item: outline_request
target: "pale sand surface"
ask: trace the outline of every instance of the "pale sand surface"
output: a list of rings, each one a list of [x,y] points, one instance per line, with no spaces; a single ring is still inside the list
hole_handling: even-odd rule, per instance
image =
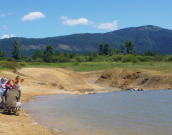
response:
[[[17,73],[14,73],[10,71],[1,71],[0,75],[3,77],[5,76],[5,77],[13,79],[18,75],[20,75],[20,77],[25,79],[23,83],[22,84],[22,94],[21,101],[22,99],[22,104],[27,101],[31,100],[35,96],[61,94],[77,94],[92,93],[93,90],[103,90],[104,88],[100,86],[90,83],[90,80],[96,79],[98,75],[92,74],[87,76],[85,72],[81,74],[68,69],[60,68],[55,68],[51,69],[45,68],[24,68],[19,70],[18,69]],[[2,114],[2,109],[0,112],[0,135],[48,135],[55,134],[54,132],[49,129],[46,129],[46,128],[36,124],[24,110],[20,110],[20,116],[10,115],[8,115]],[[55,133],[57,134],[62,134],[60,131]]]

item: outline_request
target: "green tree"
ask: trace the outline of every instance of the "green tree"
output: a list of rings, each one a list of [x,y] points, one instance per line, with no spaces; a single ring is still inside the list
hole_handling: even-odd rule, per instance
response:
[[[98,57],[98,53],[96,52],[90,52],[86,55],[93,57]]]
[[[57,51],[55,54],[55,55],[60,56],[64,56],[64,53],[61,51]]]
[[[121,50],[119,50],[115,48],[114,47],[113,52],[114,55],[122,53],[121,52]]]
[[[101,43],[99,47],[99,55],[103,55],[104,53],[104,47],[102,43]]]
[[[104,46],[103,54],[106,55],[110,54],[109,53],[109,44],[107,42]]]
[[[125,43],[125,46],[127,50],[127,54],[132,54],[132,55],[136,53],[134,49],[134,45],[135,46],[132,42],[127,40]]]
[[[43,58],[44,54],[42,50],[35,50],[33,57],[33,59],[42,58]]]
[[[1,49],[1,42],[0,44],[0,58],[3,58],[5,55],[5,51],[4,53]]]
[[[145,55],[148,56],[154,56],[154,53],[150,50],[149,50],[145,52]]]
[[[13,44],[12,58],[16,60],[19,60],[21,55],[20,54],[20,48],[18,42],[15,40]]]
[[[52,62],[52,58],[54,54],[53,49],[54,48],[50,45],[47,45],[45,50],[44,53],[44,61],[49,63]]]
[[[110,48],[109,51],[109,56],[112,56],[114,53],[112,48]]]
[[[123,55],[124,53],[124,45],[122,43],[120,46],[120,51]]]

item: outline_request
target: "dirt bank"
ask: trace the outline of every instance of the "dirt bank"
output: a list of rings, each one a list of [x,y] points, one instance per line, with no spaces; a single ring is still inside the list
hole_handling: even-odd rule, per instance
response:
[[[153,90],[168,89],[172,89],[172,74],[169,74],[156,71],[145,70],[133,71],[125,69],[119,69],[115,68],[115,69],[108,70],[101,74],[101,75],[97,81],[95,82],[97,83],[104,84],[109,86],[122,88],[124,90],[130,88],[140,89],[149,90]]]
[[[3,76],[14,79],[18,75],[25,79],[22,85],[22,103],[32,99],[33,96],[47,95],[58,94],[82,94],[97,93],[102,92],[115,91],[116,89],[105,87],[101,85],[92,84],[91,81],[97,80],[96,82],[101,84],[110,86],[115,87],[119,87],[125,89],[131,87],[138,89],[139,88],[146,89],[144,90],[163,89],[172,88],[172,74],[163,74],[159,72],[147,71],[141,70],[143,71],[134,71],[119,69],[114,69],[105,71],[83,72],[78,73],[68,69],[60,68],[55,68],[51,69],[47,68],[23,68],[14,73],[10,71],[1,71],[0,74],[3,78]],[[0,135],[42,135],[50,135],[55,134],[50,130],[46,128],[36,124],[35,123],[26,112],[22,110],[19,117],[12,115],[6,115],[2,114],[2,109],[0,112]],[[59,130],[58,134],[62,134]]]
[[[1,77],[5,76],[5,77],[13,79],[18,75],[25,79],[22,85],[22,98],[21,96],[22,103],[32,99],[33,96],[47,95],[58,94],[79,94],[90,93],[94,92],[95,93],[100,91],[98,90],[102,90],[105,88],[90,83],[90,79],[91,81],[95,77],[93,72],[92,75],[83,74],[85,75],[80,74],[68,69],[60,68],[56,68],[51,69],[45,68],[25,68],[18,70],[16,74],[10,71],[1,71],[0,76],[1,74]],[[17,117],[13,115],[6,115],[2,114],[2,109],[0,112],[0,135],[49,135],[54,134],[53,132],[39,125],[35,124],[35,123],[26,112],[22,110],[19,117]],[[60,132],[59,130],[59,134],[63,134]]]

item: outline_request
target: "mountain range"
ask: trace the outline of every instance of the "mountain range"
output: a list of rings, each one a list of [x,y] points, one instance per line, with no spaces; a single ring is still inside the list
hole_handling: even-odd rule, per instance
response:
[[[115,48],[119,49],[122,42],[125,46],[125,40],[130,40],[134,43],[136,52],[139,53],[143,53],[148,50],[152,50],[153,52],[157,52],[161,54],[172,54],[172,30],[166,29],[157,26],[149,25],[145,25],[147,26],[133,27],[127,28],[105,33],[82,33],[63,36],[52,37],[42,38],[28,38],[18,37],[2,39],[0,41],[2,50],[6,52],[6,56],[10,56],[13,48],[14,39],[15,41],[16,39],[19,44],[21,49],[21,53],[25,55],[31,55],[33,54],[35,50],[39,49],[40,50],[44,50],[46,46],[46,45],[50,45],[53,47],[54,51],[58,51],[73,52],[84,53],[96,51],[98,52],[100,43],[104,43],[102,44],[108,43],[110,46],[110,48]]]

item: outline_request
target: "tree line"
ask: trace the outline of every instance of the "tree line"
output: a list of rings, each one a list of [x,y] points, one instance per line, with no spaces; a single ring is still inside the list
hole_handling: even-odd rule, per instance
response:
[[[110,46],[108,43],[102,44],[104,43],[100,43],[98,52],[90,52],[82,55],[76,52],[66,52],[58,51],[54,52],[53,48],[51,45],[47,45],[44,51],[40,50],[35,50],[34,54],[30,57],[28,56],[24,56],[20,54],[20,47],[17,41],[15,40],[13,44],[12,57],[7,59],[12,59],[16,61],[36,62],[45,62],[49,63],[64,62],[77,62],[96,61],[116,61],[129,62],[133,62],[135,63],[141,61],[152,61],[150,60],[161,61],[163,60],[168,61],[172,61],[172,56],[164,56],[157,54],[159,53],[154,53],[150,50],[146,51],[145,53],[139,54],[135,51],[135,45],[130,40],[126,40],[125,44],[121,44],[120,47],[120,49],[114,48],[110,48]],[[1,59],[5,57],[5,51],[4,53],[1,49],[1,43],[0,45],[0,57]]]

